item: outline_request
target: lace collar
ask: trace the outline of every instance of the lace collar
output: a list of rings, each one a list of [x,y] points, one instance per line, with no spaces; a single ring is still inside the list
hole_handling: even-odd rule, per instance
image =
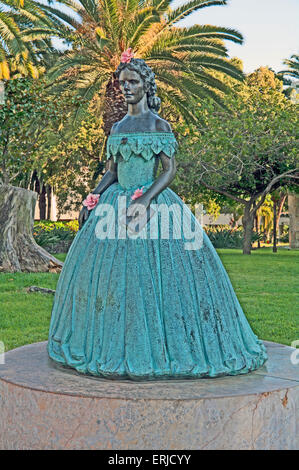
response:
[[[178,144],[173,133],[171,132],[133,132],[131,133],[117,133],[109,136],[107,142],[107,158],[113,157],[115,162],[118,160],[117,156],[121,155],[124,160],[128,161],[132,155],[141,156],[146,160],[150,160],[154,155],[157,156],[162,150],[170,159],[177,150]]]

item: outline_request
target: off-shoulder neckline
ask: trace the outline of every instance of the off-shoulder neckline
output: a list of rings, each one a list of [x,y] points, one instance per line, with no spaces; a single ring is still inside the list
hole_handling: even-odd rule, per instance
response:
[[[170,135],[174,136],[173,132],[157,132],[145,131],[143,132],[136,132],[118,133],[111,134],[107,137],[125,136],[138,135],[165,135],[169,136]]]

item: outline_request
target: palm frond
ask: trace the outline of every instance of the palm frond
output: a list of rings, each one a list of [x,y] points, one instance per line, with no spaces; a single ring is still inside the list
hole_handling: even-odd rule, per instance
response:
[[[71,0],[56,0],[55,2],[59,7],[59,4],[64,5],[68,7],[74,11],[74,12],[79,13],[81,10],[82,12],[82,2]]]
[[[218,57],[210,56],[201,54],[193,53],[189,53],[185,59],[191,64],[189,65],[199,66],[203,69],[207,68],[217,70],[237,80],[243,80],[244,76],[243,72],[226,59]]]
[[[24,0],[24,8],[15,10],[13,19],[19,27],[19,37],[26,50],[40,54],[45,62],[51,48],[49,44],[50,35],[63,38],[72,46],[72,50],[56,55],[47,73],[52,92],[59,90],[62,94],[68,87],[72,87],[85,104],[100,94],[104,103],[109,94],[111,101],[114,95],[121,109],[121,96],[112,78],[119,61],[120,54],[128,47],[132,47],[138,57],[145,59],[155,72],[159,92],[181,115],[190,120],[195,117],[191,106],[196,107],[202,98],[210,98],[221,105],[222,93],[229,93],[229,87],[213,72],[217,71],[238,80],[243,80],[243,74],[227,58],[226,40],[241,44],[243,40],[242,35],[235,29],[210,25],[194,25],[190,27],[176,27],[177,22],[194,12],[207,7],[226,4],[228,0],[190,0],[172,10],[170,0],[62,0],[54,5],[50,4],[45,5],[33,0]],[[84,104],[76,110],[75,121],[84,114]],[[61,4],[69,7],[76,17],[62,11]],[[108,83],[113,84],[110,97]],[[12,3],[17,0],[7,0]]]
[[[58,8],[55,8],[48,5],[38,4],[40,5],[42,10],[47,14],[47,16],[55,26],[59,27],[63,24],[61,20],[65,22],[74,28],[79,28],[81,24],[81,23],[76,20],[73,16],[69,15]]]
[[[192,0],[186,3],[185,3],[171,12],[168,16],[168,20],[167,23],[168,27],[181,20],[192,13],[202,8],[205,8],[210,6],[221,5],[226,5],[227,0]]]
[[[158,12],[162,14],[163,13],[169,10],[170,6],[172,0],[152,0],[152,2],[151,2],[153,6]]]
[[[162,82],[159,82],[157,79],[157,83],[159,88],[159,95],[163,103],[169,102],[174,112],[174,113],[179,112],[180,114],[187,123],[196,123],[196,118],[192,111],[192,106],[190,106],[190,99],[188,100],[184,99],[180,93],[175,89],[171,88]]]
[[[237,30],[230,28],[216,26],[210,25],[201,25],[197,24],[190,27],[180,28],[179,29],[180,42],[184,44],[187,39],[187,41],[196,38],[218,38],[222,40],[229,40],[237,43],[242,44],[243,40],[243,36]]]
[[[118,39],[119,22],[118,21],[118,11],[117,4],[115,0],[100,0],[103,6],[103,16],[102,20],[104,23],[107,30],[107,36],[110,36],[116,43]]]
[[[133,49],[137,45],[140,38],[147,32],[153,23],[157,23],[159,20],[159,13],[151,8],[146,8],[139,12],[137,16],[130,29],[129,34],[131,33],[131,37],[128,39],[128,43]]]
[[[299,79],[299,55],[293,54],[290,59],[285,59],[283,63],[288,66],[288,69],[287,70],[283,70],[278,73],[281,75],[286,75],[294,78]]]

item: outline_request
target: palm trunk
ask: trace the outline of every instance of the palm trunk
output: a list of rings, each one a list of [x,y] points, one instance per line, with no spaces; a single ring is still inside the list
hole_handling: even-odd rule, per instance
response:
[[[0,271],[5,272],[59,272],[63,264],[44,250],[44,249],[37,245],[33,238],[32,232],[33,226],[33,217],[37,196],[35,192],[29,190],[8,185],[2,185],[0,188],[0,205],[1,209],[0,216]]]
[[[124,117],[127,112],[127,105],[120,89],[118,80],[113,76],[112,76],[108,83],[106,88],[104,104],[103,123],[103,127],[105,135],[108,136],[110,132],[112,126],[115,122],[119,121]]]

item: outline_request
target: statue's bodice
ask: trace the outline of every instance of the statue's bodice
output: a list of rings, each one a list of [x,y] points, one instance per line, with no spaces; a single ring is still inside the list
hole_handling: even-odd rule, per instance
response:
[[[155,179],[156,172],[158,167],[159,159],[157,158],[162,151],[171,159],[176,151],[178,144],[172,132],[146,132],[140,133],[135,132],[133,133],[123,133],[113,134],[108,137],[107,146],[107,158],[113,158],[117,165],[118,182],[124,189],[128,189],[142,185],[151,182]]]

